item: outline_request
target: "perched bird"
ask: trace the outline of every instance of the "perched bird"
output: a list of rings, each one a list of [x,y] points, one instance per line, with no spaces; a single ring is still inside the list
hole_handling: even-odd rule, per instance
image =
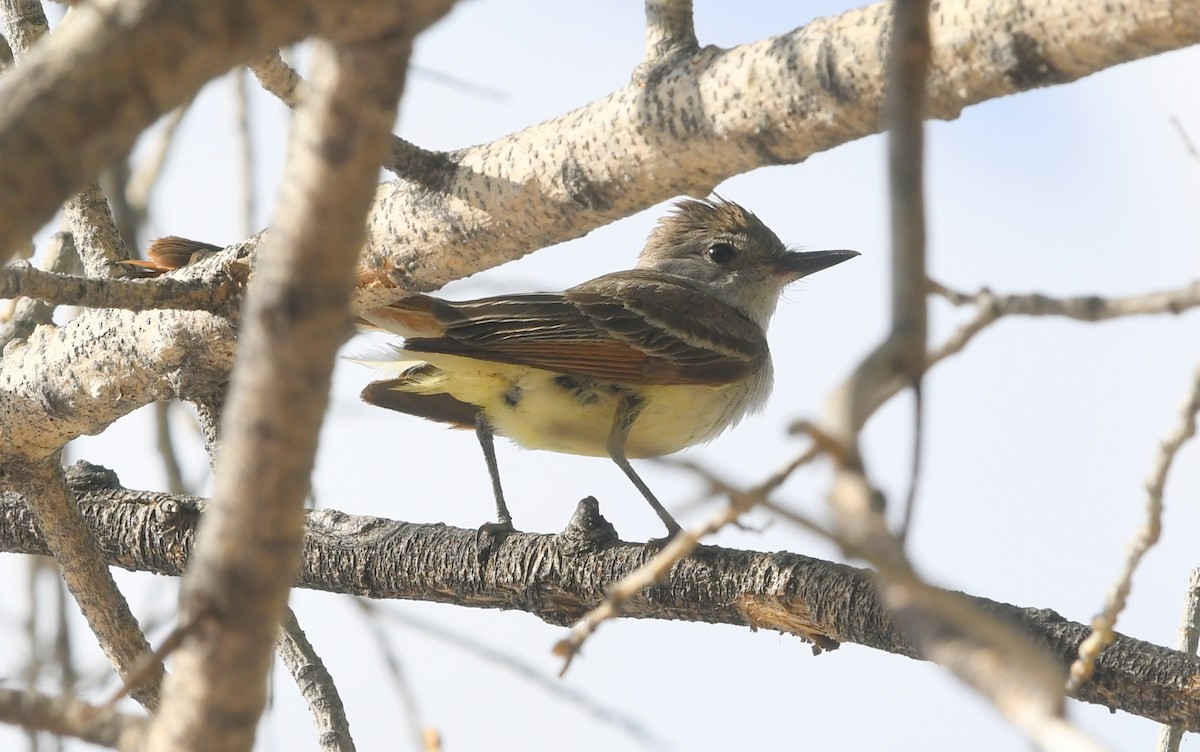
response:
[[[405,338],[403,345],[387,357],[363,361],[390,374],[368,385],[360,395],[367,403],[476,431],[491,477],[498,519],[489,532],[511,531],[512,521],[504,499],[493,447],[493,434],[504,436],[527,448],[611,458],[639,490],[673,536],[681,528],[630,465],[629,459],[667,455],[713,438],[765,403],[772,386],[772,367],[765,332],[782,290],[791,282],[859,255],[847,250],[792,252],[752,213],[729,200],[683,200],[654,228],[634,269],[607,274],[562,292],[506,295],[456,302],[419,294],[362,315],[369,324]]]

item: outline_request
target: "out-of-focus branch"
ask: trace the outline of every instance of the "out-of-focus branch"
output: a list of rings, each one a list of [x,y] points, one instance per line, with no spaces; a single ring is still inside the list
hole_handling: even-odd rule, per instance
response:
[[[131,752],[139,747],[145,728],[146,719],[102,709],[71,697],[51,697],[36,692],[0,688],[0,721],[20,726],[30,730],[45,731],[58,735],[78,738],[90,743]]]
[[[284,61],[278,51],[273,52],[251,63],[247,66],[265,90],[278,98],[288,107],[293,109],[297,107],[304,96],[309,94],[309,84],[302,79],[298,72]]]
[[[546,675],[543,669],[494,644],[489,644],[464,632],[460,633],[442,621],[429,620],[415,615],[412,611],[385,607],[370,600],[360,599],[363,604],[370,607],[372,615],[417,632],[510,673],[544,692],[550,697],[586,715],[599,724],[611,727],[628,735],[632,741],[651,749],[667,747],[666,740],[659,737],[644,723],[613,705],[588,695],[568,683],[559,681]]]
[[[1100,749],[1063,718],[1062,669],[1026,635],[977,608],[971,601],[925,584],[905,556],[902,541],[888,531],[881,494],[874,489],[859,450],[859,433],[880,402],[878,397],[890,384],[916,386],[920,410],[920,379],[926,365],[926,287],[922,169],[922,132],[930,58],[930,35],[927,0],[896,0],[890,50],[888,105],[889,139],[889,177],[892,214],[892,303],[889,335],[867,356],[831,398],[818,432],[835,442],[836,477],[830,497],[837,537],[848,544],[847,551],[868,560],[878,571],[882,597],[925,656],[948,668],[980,693],[1043,749]]]
[[[251,111],[246,69],[239,68],[232,71],[234,121],[239,154],[239,188],[241,192],[241,204],[242,212],[241,231],[243,235],[250,235],[254,230],[254,219],[256,215],[256,189],[254,151],[254,138],[251,120]]]
[[[1132,585],[1132,577],[1146,552],[1158,541],[1161,531],[1164,491],[1168,473],[1179,451],[1186,442],[1195,435],[1197,414],[1200,410],[1200,366],[1198,366],[1189,394],[1181,408],[1179,424],[1161,441],[1159,453],[1147,482],[1146,520],[1129,544],[1122,572],[1108,594],[1103,611],[1092,620],[1092,632],[1080,647],[1078,659],[1071,666],[1067,690],[1073,693],[1092,676],[1099,653],[1115,638],[1114,629],[1118,615],[1124,610]]]
[[[619,542],[589,501],[592,511],[574,516],[572,525],[558,535],[515,533],[496,548],[484,569],[478,565],[476,531],[348,515],[329,509],[309,512],[298,586],[374,598],[395,598],[450,603],[469,608],[511,609],[533,614],[549,623],[569,626],[604,599],[609,585],[644,564],[647,554],[643,544]],[[681,620],[795,631],[797,625],[832,639],[915,658],[920,648],[877,594],[871,571],[788,553],[765,553],[701,546],[671,569],[664,581],[622,604],[623,617]],[[123,489],[112,473],[78,462],[67,477],[94,534],[115,567],[178,576],[186,565],[204,501],[190,497]],[[1078,699],[1200,732],[1200,658],[1122,636],[1100,655],[1095,678],[1080,689]],[[1011,606],[976,597],[951,594],[1033,636],[1065,671],[1090,629],[1046,609]],[[0,552],[45,553],[45,543],[21,499],[0,495]]]
[[[403,717],[403,725],[407,728],[410,744],[414,749],[426,747],[424,741],[431,731],[436,734],[436,729],[426,726],[423,722],[415,691],[404,670],[398,654],[375,615],[370,602],[364,599],[357,598],[355,604],[363,614],[365,626],[375,643],[375,652],[379,654],[401,706]]]
[[[363,221],[375,192],[378,165],[387,144],[415,35],[446,12],[450,2],[415,0],[407,3],[381,2],[368,4],[373,14],[356,19],[357,24],[332,26],[324,32],[337,42],[317,42],[314,53],[314,90],[303,102],[293,123],[284,193],[255,267],[256,274],[246,300],[217,467],[215,495],[221,500],[206,516],[182,590],[183,619],[201,624],[185,638],[164,691],[162,707],[147,732],[147,750],[236,750],[249,749],[266,699],[265,679],[289,589],[297,573],[303,534],[303,509],[337,349],[349,330],[355,259],[363,241]]]
[[[1178,647],[1181,652],[1190,655],[1195,655],[1200,641],[1200,568],[1192,570],[1184,603],[1183,615],[1178,637]],[[1177,725],[1162,725],[1156,747],[1156,752],[1178,752],[1185,729]]]
[[[63,219],[73,236],[75,245],[87,276],[105,278],[124,275],[124,270],[117,264],[129,257],[104,194],[97,182],[93,181],[77,194],[67,199],[63,206]],[[39,0],[0,0],[0,18],[5,36],[12,42],[12,52],[18,65],[38,41],[48,33],[49,25]]]
[[[152,145],[148,154],[132,169],[125,186],[125,199],[134,210],[143,214],[147,209],[151,192],[161,174],[179,126],[190,108],[192,100],[190,99],[173,109],[167,117],[162,131]]]

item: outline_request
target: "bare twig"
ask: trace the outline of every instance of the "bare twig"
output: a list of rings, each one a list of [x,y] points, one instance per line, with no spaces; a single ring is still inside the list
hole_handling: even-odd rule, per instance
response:
[[[97,745],[131,751],[137,749],[145,729],[145,719],[98,708],[71,697],[51,697],[34,692],[0,688],[0,721],[18,725],[28,729],[46,731],[59,735],[75,737]]]
[[[663,747],[665,743],[639,720],[562,682],[555,681],[541,670],[504,651],[456,631],[445,624],[426,620],[406,611],[388,608],[363,600],[364,604],[371,605],[376,614],[403,627],[414,630],[504,669],[549,694],[553,699],[565,702],[593,718],[597,722],[624,732],[641,745],[654,748]]]
[[[1191,571],[1183,611],[1183,615],[1178,637],[1178,647],[1180,651],[1195,656],[1200,640],[1200,568]],[[1179,752],[1184,730],[1180,725],[1161,725],[1155,752]]]
[[[389,156],[382,161],[383,167],[404,178],[425,186],[431,186],[445,174],[451,159],[444,153],[426,150],[396,135],[392,135]],[[311,86],[276,52],[248,66],[265,90],[274,95],[290,108],[295,108],[309,92]]]
[[[1200,152],[1192,141],[1190,136],[1177,117],[1172,114],[1170,121],[1180,137],[1187,152],[1192,158],[1200,162]]]
[[[118,308],[137,311],[164,308],[183,310],[198,310],[219,311],[239,293],[241,273],[228,274],[216,265],[208,267],[208,273],[201,277],[185,280],[168,277],[134,280],[85,278],[39,270],[23,261],[0,267],[0,298],[30,297],[60,305],[72,305],[97,308]]]
[[[1073,694],[1092,676],[1099,653],[1115,638],[1113,630],[1118,616],[1124,609],[1132,586],[1132,577],[1143,556],[1158,540],[1160,535],[1164,492],[1167,476],[1179,450],[1195,434],[1197,414],[1200,410],[1200,366],[1198,366],[1189,394],[1181,408],[1179,423],[1161,443],[1159,452],[1147,483],[1146,520],[1129,544],[1126,558],[1121,573],[1109,592],[1103,611],[1092,620],[1092,632],[1080,646],[1078,659],[1071,666],[1067,690]]]
[[[1038,293],[1012,294],[997,294],[985,288],[973,294],[958,292],[932,280],[928,280],[929,291],[957,306],[973,305],[977,309],[971,318],[937,347],[931,349],[926,356],[926,369],[962,351],[976,335],[1005,316],[1056,316],[1083,321],[1096,322],[1136,315],[1180,314],[1200,306],[1200,280],[1175,289],[1118,297],[1106,297],[1095,295],[1056,298]],[[893,379],[875,394],[870,408],[873,412],[904,388],[903,380]]]
[[[124,683],[130,680],[141,657],[152,652],[124,598],[115,583],[105,561],[67,488],[57,453],[50,458],[35,462],[8,462],[0,473],[0,482],[12,492],[22,495],[36,514],[50,550],[61,568],[63,577],[102,648]],[[153,708],[157,705],[159,687],[164,671],[161,663],[157,663],[147,677],[147,681],[132,690],[133,696],[146,707]]]
[[[254,143],[250,112],[249,92],[247,86],[245,69],[238,68],[231,72],[233,87],[235,132],[239,150],[240,179],[239,183],[242,194],[242,212],[241,233],[246,236],[253,232],[256,213],[256,192],[253,147]]]
[[[416,694],[407,678],[399,657],[387,635],[380,626],[377,611],[372,602],[362,598],[355,598],[354,602],[363,617],[363,622],[374,640],[376,649],[381,655],[396,694],[399,698],[408,732],[414,747],[419,748],[425,746],[426,728],[422,722]]]
[[[972,305],[989,316],[990,322],[1005,316],[1059,316],[1083,321],[1096,322],[1133,315],[1178,314],[1200,305],[1200,280],[1179,288],[1120,297],[1106,297],[1094,295],[1057,298],[1037,293],[998,295],[987,289],[971,294],[960,293],[931,280],[927,283],[931,291],[957,306]]]
[[[611,586],[604,601],[592,609],[574,624],[566,636],[555,644],[552,652],[563,659],[560,676],[566,673],[572,661],[587,640],[602,623],[620,616],[625,603],[651,585],[662,580],[678,562],[692,553],[701,539],[736,521],[739,517],[765,498],[780,485],[799,467],[813,460],[820,453],[814,448],[803,453],[763,483],[745,492],[739,492],[727,486],[730,501],[727,506],[713,514],[701,525],[681,531],[646,563]],[[716,477],[708,475],[711,483]]]
[[[342,701],[331,675],[302,630],[292,610],[288,607],[281,621],[281,630],[277,645],[277,651],[295,682],[311,713],[318,735],[318,745],[327,752],[352,752],[355,747]]]
[[[189,99],[165,116],[165,124],[146,156],[132,169],[125,186],[125,200],[136,211],[143,214],[147,209],[151,193],[161,174],[178,128],[191,106],[193,100]]]
[[[167,488],[173,493],[181,494],[188,492],[184,484],[182,471],[179,461],[171,430],[171,413],[172,407],[175,403],[168,401],[163,401],[154,403],[155,421],[155,440],[156,448],[162,460],[167,482]]]

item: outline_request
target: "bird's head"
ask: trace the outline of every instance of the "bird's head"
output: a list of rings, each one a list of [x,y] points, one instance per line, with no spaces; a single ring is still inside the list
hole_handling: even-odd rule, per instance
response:
[[[806,252],[790,251],[756,215],[733,202],[717,198],[712,200],[683,200],[676,203],[671,214],[664,217],[654,229],[638,259],[637,268],[654,270],[686,278],[725,302],[740,310],[765,328],[776,306],[780,293],[789,283],[859,255],[856,251],[842,250]]]

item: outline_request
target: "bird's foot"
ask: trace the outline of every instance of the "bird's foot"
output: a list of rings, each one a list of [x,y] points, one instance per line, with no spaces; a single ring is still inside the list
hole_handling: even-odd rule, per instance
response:
[[[643,544],[643,548],[646,553],[651,556],[658,553],[677,537],[681,530],[681,528],[668,529],[667,535],[660,538],[653,538],[648,540]]]
[[[503,541],[507,536],[515,531],[511,519],[503,519],[499,521],[485,523],[476,530],[477,560],[480,565],[486,564],[494,551]]]

